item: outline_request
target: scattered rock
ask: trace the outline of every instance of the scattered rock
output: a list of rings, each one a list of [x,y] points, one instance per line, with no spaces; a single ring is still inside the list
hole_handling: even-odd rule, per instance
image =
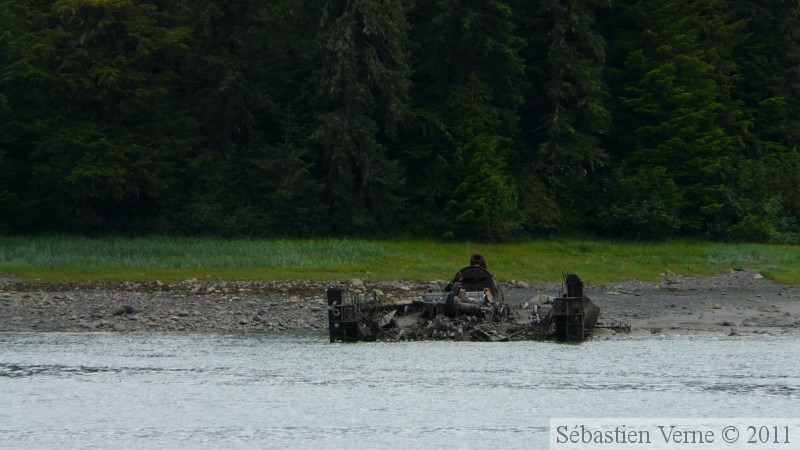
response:
[[[112,311],[112,316],[119,316],[129,314],[133,314],[137,312],[137,311],[133,306],[129,305],[123,305],[114,309],[113,313]]]
[[[721,304],[717,303],[715,304],[714,304],[712,308],[715,309],[720,309],[722,308]]]

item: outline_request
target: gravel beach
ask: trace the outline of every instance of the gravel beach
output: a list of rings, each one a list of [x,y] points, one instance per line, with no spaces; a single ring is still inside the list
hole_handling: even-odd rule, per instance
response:
[[[269,282],[220,282],[192,279],[178,283],[146,282],[42,284],[22,283],[11,277],[0,278],[0,332],[18,331],[103,332],[243,332],[327,329],[325,292],[328,287],[341,286],[354,293],[396,301],[416,299],[426,291],[439,291],[447,284],[443,279],[425,283],[399,281],[374,283],[348,279],[340,283],[295,281]],[[631,324],[633,336],[713,333],[722,335],[783,334],[800,332],[800,286],[781,285],[760,277],[755,270],[732,270],[712,277],[687,277],[666,273],[658,283],[628,280],[603,286],[592,285],[588,279],[585,292],[601,309],[601,319],[622,321]],[[500,283],[508,303],[519,304],[536,301],[540,295],[556,296],[561,288],[560,283],[531,285],[523,281],[512,280]],[[597,330],[595,338],[610,338],[620,335],[609,330]]]

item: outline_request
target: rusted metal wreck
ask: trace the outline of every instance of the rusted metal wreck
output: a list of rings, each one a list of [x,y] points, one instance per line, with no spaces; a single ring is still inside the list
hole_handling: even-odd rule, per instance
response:
[[[498,342],[528,340],[553,340],[565,342],[578,342],[586,340],[597,326],[600,310],[583,292],[583,283],[577,275],[572,274],[565,276],[563,293],[556,297],[546,297],[544,302],[529,302],[522,305],[511,305],[505,302],[502,290],[496,280],[486,268],[482,255],[471,258],[471,265],[458,271],[451,282],[440,292],[428,292],[412,302],[392,303],[376,297],[365,299],[349,294],[342,288],[329,288],[327,294],[330,342],[430,340],[483,341]],[[617,324],[618,329],[626,326]]]

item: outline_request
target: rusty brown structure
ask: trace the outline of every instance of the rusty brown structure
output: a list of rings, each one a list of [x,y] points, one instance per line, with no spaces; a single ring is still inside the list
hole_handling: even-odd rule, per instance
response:
[[[511,305],[505,302],[503,293],[496,279],[486,268],[471,257],[469,266],[460,269],[441,292],[429,292],[422,294],[421,298],[410,303],[392,303],[374,296],[368,300],[355,295],[348,296],[344,289],[338,287],[327,290],[330,342],[428,340],[505,341],[532,340],[551,340],[563,342],[581,342],[590,337],[599,317],[599,308],[584,294],[583,283],[577,275],[571,274],[564,279],[565,291],[554,297],[548,297],[544,304]]]

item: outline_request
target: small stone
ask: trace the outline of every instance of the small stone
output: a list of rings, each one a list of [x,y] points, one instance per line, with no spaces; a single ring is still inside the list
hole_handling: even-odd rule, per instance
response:
[[[755,273],[754,279],[762,279],[765,277],[762,274],[758,273],[756,275]]]
[[[356,278],[353,278],[350,283],[352,286],[359,287],[363,287],[364,285],[364,281],[360,279]]]
[[[177,312],[176,315],[180,317],[186,317],[190,315],[188,311],[182,310]]]
[[[118,316],[126,314],[133,314],[137,312],[137,311],[133,306],[129,305],[122,305],[114,310],[112,313],[113,316]]]
[[[516,287],[523,289],[529,289],[530,287],[530,285],[526,282],[521,280],[516,282]]]
[[[714,304],[712,308],[715,309],[721,309],[722,307],[719,303],[715,303],[717,304]]]

